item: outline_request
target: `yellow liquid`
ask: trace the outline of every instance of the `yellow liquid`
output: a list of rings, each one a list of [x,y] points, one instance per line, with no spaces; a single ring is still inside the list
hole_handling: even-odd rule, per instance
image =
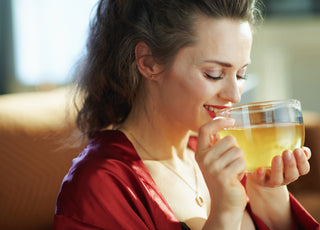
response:
[[[237,140],[239,147],[243,150],[245,158],[246,164],[246,170],[249,172],[255,171],[254,170],[259,167],[270,168],[273,157],[277,155],[282,155],[283,150],[293,150],[296,148],[300,148],[304,143],[304,136],[305,136],[303,124],[280,124],[282,125],[269,124],[269,125],[250,127],[252,128],[234,128],[223,130],[219,132],[220,137],[222,138],[228,135],[234,136]]]

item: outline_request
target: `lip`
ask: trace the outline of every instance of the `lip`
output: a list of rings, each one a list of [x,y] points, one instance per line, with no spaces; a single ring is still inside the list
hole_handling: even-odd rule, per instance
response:
[[[215,118],[216,116],[217,110],[225,109],[226,108],[230,108],[230,106],[215,105],[211,105],[205,104],[204,107],[207,111],[211,118]]]

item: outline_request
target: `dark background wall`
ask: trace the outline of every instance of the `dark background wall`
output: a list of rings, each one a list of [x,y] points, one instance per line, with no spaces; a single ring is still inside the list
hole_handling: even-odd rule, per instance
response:
[[[13,40],[12,17],[11,0],[1,0],[0,3],[0,94],[8,93],[9,89],[8,84],[9,86],[9,80],[14,77],[14,73]]]

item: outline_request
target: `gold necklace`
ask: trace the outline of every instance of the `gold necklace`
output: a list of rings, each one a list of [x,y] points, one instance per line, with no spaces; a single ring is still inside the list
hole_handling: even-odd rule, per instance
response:
[[[195,184],[196,188],[194,189],[185,179],[168,164],[152,156],[144,147],[135,137],[133,134],[132,134],[127,130],[122,128],[122,130],[127,132],[132,138],[140,147],[150,158],[156,160],[161,164],[167,168],[167,169],[173,173],[187,185],[195,194],[196,195],[195,200],[198,206],[203,207],[204,205],[204,199],[200,194],[199,196],[198,187],[198,178],[197,173],[194,162],[193,163],[193,169],[195,177]]]

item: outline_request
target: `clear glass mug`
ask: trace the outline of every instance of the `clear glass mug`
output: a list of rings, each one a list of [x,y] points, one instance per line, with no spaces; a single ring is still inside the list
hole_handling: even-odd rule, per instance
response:
[[[305,131],[302,114],[301,105],[298,100],[291,99],[287,100],[282,100],[259,102],[240,105],[220,110],[216,116],[232,118],[235,120],[234,126],[220,131],[218,135],[222,138],[227,135],[233,135],[237,140],[239,147],[243,150],[246,162],[246,172],[253,172],[257,167],[270,168],[273,157],[277,155],[281,155],[284,150],[292,150],[303,146],[305,137]]]

